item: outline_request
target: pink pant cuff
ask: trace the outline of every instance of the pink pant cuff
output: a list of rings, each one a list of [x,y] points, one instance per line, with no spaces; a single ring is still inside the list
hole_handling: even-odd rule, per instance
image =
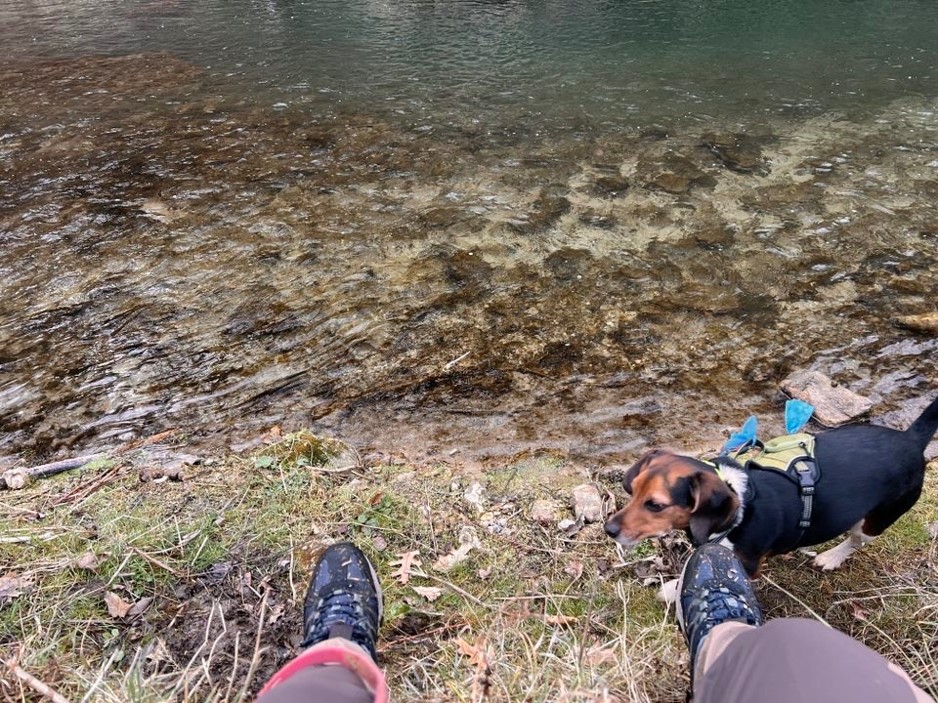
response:
[[[389,697],[388,688],[382,671],[364,650],[352,643],[336,639],[322,642],[306,650],[275,673],[260,692],[259,696],[289,679],[300,671],[310,667],[325,665],[340,665],[354,672],[374,695],[374,703],[388,703]]]

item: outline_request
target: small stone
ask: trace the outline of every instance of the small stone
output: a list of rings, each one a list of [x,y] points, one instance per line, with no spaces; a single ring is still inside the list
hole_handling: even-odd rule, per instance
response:
[[[845,387],[835,386],[830,378],[817,371],[801,371],[792,374],[781,383],[781,389],[794,398],[810,403],[814,408],[814,416],[823,426],[834,427],[847,423],[869,412],[874,405],[870,400],[851,391]]]
[[[478,482],[473,482],[464,494],[464,500],[471,506],[475,508],[478,513],[482,513],[484,510],[485,498],[485,488]]]
[[[532,521],[542,524],[549,524],[553,522],[555,517],[556,507],[555,503],[550,500],[540,499],[534,501],[531,507],[530,516]]]
[[[29,485],[32,481],[32,476],[28,474],[25,470],[19,469],[11,469],[0,475],[0,487],[4,486],[8,489],[13,490],[17,490],[22,489]]]
[[[592,484],[581,484],[573,489],[572,496],[572,505],[575,517],[580,520],[586,523],[597,522],[603,520],[604,516],[604,509],[602,497],[596,486]]]

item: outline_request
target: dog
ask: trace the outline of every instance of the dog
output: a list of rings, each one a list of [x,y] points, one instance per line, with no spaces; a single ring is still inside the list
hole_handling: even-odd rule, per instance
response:
[[[819,544],[846,533],[845,541],[815,557],[814,564],[824,571],[837,569],[850,555],[882,533],[915,504],[922,490],[926,463],[924,452],[938,428],[938,398],[934,399],[906,431],[865,424],[848,425],[817,434],[814,439],[817,480],[809,503],[797,479],[777,469],[751,469],[724,455],[710,463],[662,449],[650,450],[628,469],[622,484],[632,500],[605,522],[605,532],[626,549],[649,537],[661,536],[675,529],[686,529],[694,545],[717,540],[733,548],[750,577],[757,576],[765,558]]]

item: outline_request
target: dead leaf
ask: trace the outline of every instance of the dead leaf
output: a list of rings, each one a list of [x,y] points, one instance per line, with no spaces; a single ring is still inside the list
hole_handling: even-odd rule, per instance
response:
[[[285,612],[285,606],[280,603],[276,603],[270,610],[266,622],[267,625],[272,625],[280,619],[281,619]]]
[[[485,638],[478,636],[474,645],[461,638],[457,638],[456,642],[458,651],[466,656],[475,670],[472,682],[472,700],[486,700],[489,696],[491,670],[486,652]]]
[[[12,575],[0,576],[0,601],[7,599],[11,600],[16,597],[25,593],[27,588],[31,583],[29,579]]]
[[[414,586],[413,589],[417,594],[423,596],[428,602],[433,602],[443,595],[443,591],[441,588],[429,586]]]
[[[546,615],[544,618],[545,623],[552,625],[566,626],[575,624],[577,622],[577,618],[560,614],[553,615]]]
[[[131,606],[127,613],[127,617],[135,617],[141,615],[150,605],[154,599],[151,597],[143,597]]]
[[[485,639],[482,637],[478,637],[475,643],[470,643],[458,636],[455,641],[458,652],[469,659],[470,663],[478,668],[487,666],[487,660],[485,652]]]
[[[467,558],[469,553],[475,546],[471,544],[465,544],[450,552],[450,553],[439,558],[433,565],[434,571],[447,572],[462,562]]]
[[[489,566],[484,568],[479,569],[477,573],[478,578],[484,580],[488,578],[492,574],[493,566]]]
[[[575,580],[579,578],[582,574],[585,566],[581,560],[572,560],[564,566],[563,571]]]
[[[608,647],[599,646],[595,646],[587,649],[585,656],[586,661],[593,666],[611,663],[618,661],[618,656],[616,652]]]
[[[76,568],[92,571],[96,570],[99,564],[99,562],[96,556],[93,552],[86,552],[75,561]]]
[[[132,605],[124,600],[116,593],[110,591],[105,594],[104,599],[109,614],[113,617],[122,618],[126,617],[128,613],[131,609]]]
[[[411,552],[400,553],[398,560],[391,562],[391,567],[399,567],[390,575],[399,581],[402,585],[406,585],[409,581],[412,575],[420,575],[415,573],[415,569],[419,570],[422,564],[419,558],[420,550],[409,551]]]

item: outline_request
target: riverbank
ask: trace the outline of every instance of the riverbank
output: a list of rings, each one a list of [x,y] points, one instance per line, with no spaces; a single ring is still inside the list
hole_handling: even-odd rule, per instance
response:
[[[597,523],[570,525],[572,488],[590,482],[622,504],[621,465],[586,462],[555,451],[529,452],[488,464],[463,465],[457,457],[420,465],[394,453],[361,455],[337,442],[324,445],[308,433],[285,435],[275,427],[249,453],[206,456],[177,434],[0,496],[0,632],[0,656],[73,701],[248,701],[272,672],[296,653],[300,637],[300,610],[310,563],[319,547],[334,540],[353,539],[374,559],[385,586],[387,610],[378,653],[399,701],[681,701],[687,682],[687,654],[672,615],[655,598],[657,583],[675,573],[686,547],[680,540],[658,540],[619,557]],[[938,463],[931,463],[922,500],[893,527],[834,574],[815,571],[804,554],[771,560],[757,589],[769,617],[815,616],[856,637],[907,669],[919,685],[937,694],[935,643],[938,639]],[[0,701],[21,701],[25,688],[4,672]]]

